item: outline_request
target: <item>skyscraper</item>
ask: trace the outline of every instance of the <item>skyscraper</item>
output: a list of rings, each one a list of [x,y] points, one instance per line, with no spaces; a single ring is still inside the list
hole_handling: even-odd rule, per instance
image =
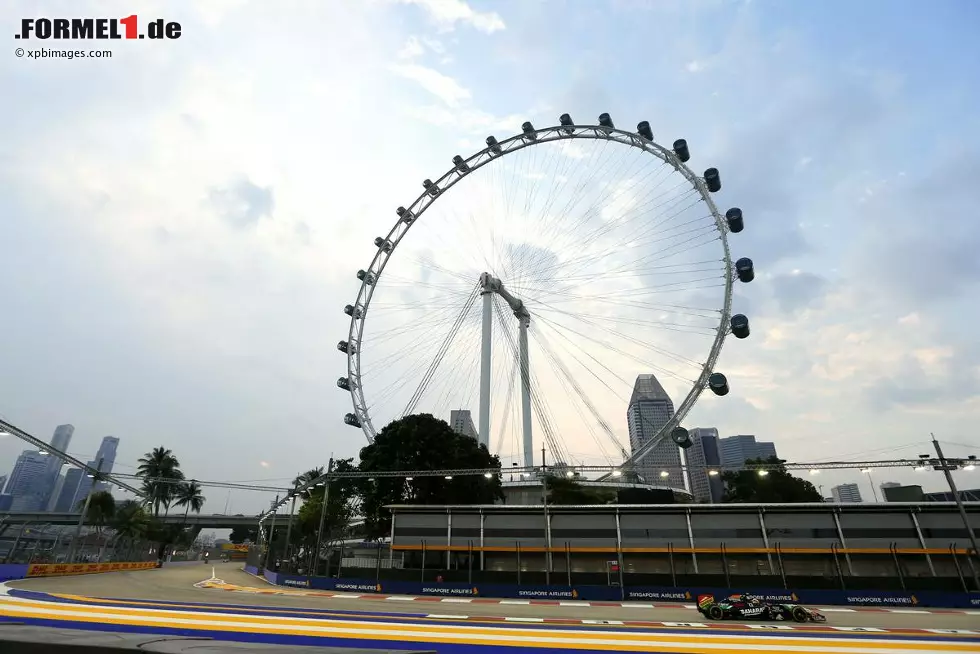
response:
[[[60,493],[54,507],[55,512],[72,512],[76,510],[79,502],[85,499],[92,489],[93,480],[88,475],[78,468],[72,468],[65,474]],[[104,473],[111,473],[120,439],[110,436],[103,438],[95,459],[86,463],[92,468],[98,469]],[[96,492],[109,488],[104,482],[100,482],[95,488]],[[98,467],[101,459],[101,468]]]
[[[777,456],[774,442],[757,442],[754,435],[738,435],[720,439],[719,446],[722,465],[728,469],[739,469],[747,460],[756,459],[767,459],[773,456]]]
[[[627,410],[627,420],[631,452],[634,453],[661,430],[673,418],[674,408],[671,400],[662,386],[653,374],[640,374],[636,379],[633,392]],[[637,470],[649,483],[662,482],[661,472],[665,471],[675,476],[680,474],[681,468],[680,449],[668,437],[638,461]]]
[[[841,503],[858,503],[863,502],[858,484],[852,483],[847,483],[832,487],[832,494],[834,502]]]
[[[721,466],[721,459],[718,445],[719,441],[718,430],[714,428],[694,428],[689,431],[693,445],[686,450],[688,473],[691,491],[698,501],[716,503],[721,501],[724,493],[724,484],[718,470]],[[716,474],[712,475],[708,472],[713,470]]]
[[[6,491],[11,497],[11,511],[40,511],[44,505],[46,488],[44,484],[46,480],[45,475],[51,456],[43,455],[36,450],[24,450],[17,460],[7,485]]]
[[[472,419],[471,411],[467,410],[451,410],[450,424],[452,428],[456,433],[478,440],[477,430]]]
[[[104,473],[111,473],[113,469],[119,443],[119,438],[111,436],[107,436],[103,438],[95,458],[95,462],[91,467],[97,467],[100,460],[102,461],[100,471]],[[109,486],[104,482],[100,482],[95,490],[99,491],[104,490]]]
[[[38,483],[42,494],[39,510],[45,510],[49,505],[53,497],[57,492],[56,488],[59,479],[59,475],[62,465],[62,460],[55,456],[49,456],[47,466],[44,472],[43,479],[39,479]],[[51,449],[67,453],[74,430],[73,425],[65,424],[56,427],[50,443]]]

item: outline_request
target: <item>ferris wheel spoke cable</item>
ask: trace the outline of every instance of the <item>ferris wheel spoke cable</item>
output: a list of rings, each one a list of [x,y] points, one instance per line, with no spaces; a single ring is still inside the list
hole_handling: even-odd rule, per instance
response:
[[[545,440],[555,454],[559,454],[564,450],[550,419],[550,410],[546,402],[540,395],[538,391],[539,381],[530,369],[520,362],[519,366],[522,378],[526,377],[529,381],[531,402],[535,409],[535,414],[544,433]],[[519,348],[512,334],[506,330],[505,324],[506,318],[497,296],[495,295],[492,303],[499,323],[506,333],[513,355],[519,358]]]
[[[541,316],[539,318],[547,323],[558,332],[565,330],[570,332],[599,346],[603,351],[616,353],[631,361],[632,363],[647,367],[677,380],[688,383],[693,383],[693,381],[657,364],[641,359],[610,344],[600,341],[577,330],[556,323]],[[632,388],[632,384],[620,378],[619,379]],[[563,335],[566,339],[569,337]]]
[[[453,339],[456,335],[466,316],[472,308],[478,295],[478,287],[475,286],[471,295],[464,306],[453,326],[446,338],[440,346],[435,357],[404,412],[403,415],[409,415],[414,409],[426,387],[434,375],[437,368]]]
[[[504,435],[506,432],[509,420],[514,389],[516,385],[517,358],[513,358],[509,373],[505,381],[506,387],[502,413],[503,418],[500,429],[498,430],[497,437],[494,441],[494,450],[498,452],[502,451],[504,444]]]
[[[586,248],[594,242],[602,235],[619,228],[623,228],[639,221],[662,207],[669,207],[683,200],[689,194],[685,194],[678,198],[671,198],[650,206],[654,202],[676,189],[684,183],[677,185],[650,199],[640,203],[627,210],[619,212],[617,219],[604,222],[583,237],[577,238],[574,243],[561,241],[561,245],[567,247],[574,245]],[[593,209],[580,218],[576,226],[584,226],[597,212]],[[560,239],[569,239],[575,233],[573,229],[559,236]],[[650,232],[667,220],[660,223],[654,222],[645,229]],[[647,231],[639,231],[631,237],[635,239],[641,238]],[[655,187],[648,190],[649,195],[659,187]],[[595,255],[584,255],[590,257]]]
[[[623,457],[627,459],[628,455],[606,421],[600,414],[588,396],[582,389],[568,369],[551,347],[541,330],[535,330],[532,335],[552,364],[552,367],[565,382],[574,392],[591,415],[592,420],[603,430],[609,440]],[[600,449],[605,452],[601,442],[596,436],[590,422],[585,419],[575,402],[573,403],[583,419],[583,424],[587,426]]]
[[[607,463],[611,464],[612,460],[608,457],[605,446],[592,425],[592,420],[586,416],[581,407],[572,394],[568,392],[566,382],[557,368],[554,360],[550,353],[545,352],[550,367],[556,378],[565,390],[565,394],[570,401],[570,404],[580,418],[579,427],[584,427],[595,444],[599,451],[600,455],[607,459]]]
[[[634,205],[628,209],[619,211],[616,219],[604,221],[580,238],[576,243],[582,247],[587,247],[604,235],[616,229],[623,228],[646,217],[661,207],[668,207],[680,201],[676,198],[668,199],[652,206],[650,205],[678,188],[681,183],[655,196],[649,197],[660,188],[660,184],[649,187],[644,195],[640,197]],[[600,213],[597,208],[601,200],[606,206],[616,202],[616,198],[611,198],[606,195],[596,199],[591,207],[583,214],[576,226],[585,226],[589,219]],[[569,234],[564,234],[560,238],[568,238]],[[625,194],[620,193],[619,197]]]
[[[589,252],[589,248],[598,242],[599,236],[584,239],[576,244],[586,252],[561,263],[573,270],[580,270],[583,266],[601,261],[612,255],[621,253],[629,244],[631,249],[640,251],[641,247],[666,240],[673,236],[665,236],[662,232],[659,239],[645,240],[652,234],[676,217],[684,214],[686,210],[696,205],[696,201],[670,215],[667,219],[649,226],[644,230],[624,236],[617,242],[597,251]],[[603,236],[623,225],[610,222],[601,228],[608,230]],[[692,220],[697,221],[704,221],[704,215]],[[635,218],[644,217],[646,213],[639,213]],[[538,272],[542,273],[551,272],[545,269]],[[671,230],[665,230],[668,235]]]
[[[592,320],[587,320],[578,315],[568,314],[586,324],[595,327],[606,333],[657,353],[677,363],[699,369],[703,367],[704,362],[699,362],[639,338],[631,334],[628,334],[608,325],[604,325]],[[664,330],[690,334],[692,333],[706,335],[704,332],[699,332],[688,329],[673,329],[667,325],[659,327]],[[556,320],[552,320],[549,326],[570,329],[566,326]],[[607,320],[615,324],[621,322],[614,317]]]

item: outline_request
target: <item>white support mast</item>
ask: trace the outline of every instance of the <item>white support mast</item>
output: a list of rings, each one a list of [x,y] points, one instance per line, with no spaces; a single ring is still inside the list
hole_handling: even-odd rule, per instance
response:
[[[490,397],[491,375],[492,292],[484,282],[482,291],[483,303],[482,328],[482,349],[479,418],[478,443],[483,444],[489,449],[490,445]],[[488,275],[485,272],[481,277],[481,284]]]
[[[492,328],[492,296],[494,292],[506,301],[519,321],[519,363],[521,375],[522,413],[523,423],[523,445],[524,465],[529,468],[533,466],[534,456],[532,436],[532,423],[530,385],[530,374],[527,330],[530,323],[530,315],[522,301],[507,291],[500,280],[485,272],[480,275],[481,292],[483,299],[482,348],[479,421],[479,442],[489,447],[490,423],[491,350]]]

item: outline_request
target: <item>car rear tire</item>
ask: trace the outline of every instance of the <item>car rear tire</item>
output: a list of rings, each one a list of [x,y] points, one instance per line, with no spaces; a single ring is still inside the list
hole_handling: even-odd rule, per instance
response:
[[[792,619],[797,622],[808,622],[808,614],[806,610],[801,607],[797,606],[792,609],[791,614]]]
[[[722,608],[718,605],[714,605],[709,607],[706,614],[709,619],[716,620],[722,620],[724,617],[724,612]]]

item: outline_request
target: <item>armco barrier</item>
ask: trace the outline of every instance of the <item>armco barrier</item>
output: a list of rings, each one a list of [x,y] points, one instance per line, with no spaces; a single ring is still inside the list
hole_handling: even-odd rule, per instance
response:
[[[402,595],[431,595],[453,597],[481,597],[535,599],[572,599],[589,601],[692,602],[701,594],[711,594],[717,597],[726,597],[737,592],[749,592],[772,601],[819,605],[958,608],[980,608],[980,593],[948,592],[933,591],[905,592],[862,590],[729,589],[696,587],[680,588],[656,588],[600,586],[530,586],[393,581],[380,581],[339,578],[309,577],[268,572],[264,576],[272,583],[286,587],[365,593],[370,592]]]
[[[43,577],[77,575],[130,570],[142,570],[153,569],[158,564],[154,561],[146,562],[120,562],[85,564],[33,564],[27,567],[25,577]]]

